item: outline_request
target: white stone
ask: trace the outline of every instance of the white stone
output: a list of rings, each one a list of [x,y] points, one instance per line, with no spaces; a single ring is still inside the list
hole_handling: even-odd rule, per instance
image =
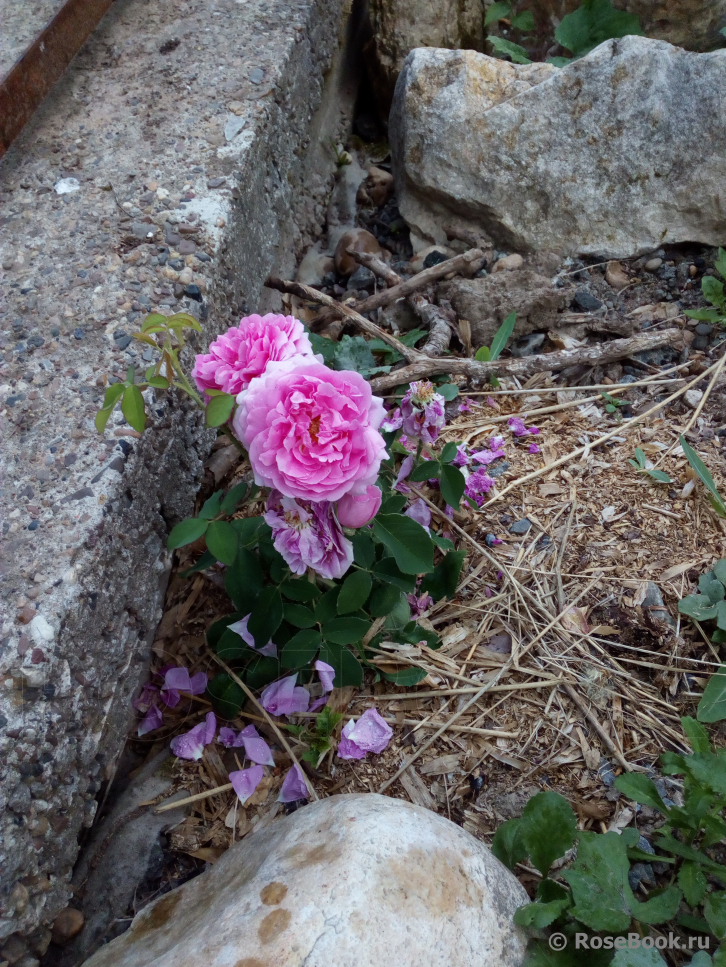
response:
[[[60,179],[53,186],[56,193],[60,195],[61,194],[71,193],[80,190],[80,182],[75,178],[69,177]]]
[[[55,631],[52,625],[41,615],[36,615],[30,623],[29,628],[33,641],[39,646],[47,644],[51,642],[55,639]]]
[[[230,848],[210,870],[145,908],[123,935],[102,948],[86,963],[86,967],[247,967],[475,967],[521,967],[527,938],[511,921],[515,910],[529,899],[515,877],[496,860],[485,845],[445,818],[401,800],[371,794],[336,796],[308,805]]]
[[[498,260],[493,267],[492,272],[511,271],[521,268],[524,262],[523,258],[519,253],[514,253],[498,259]]]
[[[684,399],[686,403],[690,408],[695,409],[697,408],[703,396],[703,391],[696,389],[690,389],[684,395]]]
[[[497,246],[512,251],[544,250],[564,254],[581,253],[617,258],[652,252],[663,245],[691,241],[715,246],[724,243],[724,224],[721,198],[726,178],[726,116],[722,104],[722,80],[726,70],[726,49],[698,55],[642,36],[605,41],[585,57],[560,70],[549,64],[515,65],[466,50],[417,49],[410,54],[399,77],[388,126],[400,212],[416,234],[433,242],[445,241],[444,226],[450,221],[489,233]]]
[[[247,122],[245,118],[241,118],[233,114],[230,114],[225,124],[224,132],[226,141],[231,142],[243,129]]]

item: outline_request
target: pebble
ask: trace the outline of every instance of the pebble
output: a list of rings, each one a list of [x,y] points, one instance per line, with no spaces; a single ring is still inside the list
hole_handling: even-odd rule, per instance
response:
[[[177,245],[177,249],[181,255],[195,254],[197,246],[195,242],[190,239],[182,239]]]
[[[531,520],[524,518],[513,523],[509,529],[511,533],[519,535],[527,533],[532,525]]]
[[[84,915],[78,910],[69,906],[60,912],[53,922],[52,929],[52,942],[61,945],[66,944],[80,932],[84,923]]]
[[[659,258],[654,258],[647,261],[644,265],[644,270],[652,273],[657,271],[663,264],[663,259]]]
[[[375,284],[375,275],[371,270],[366,267],[361,265],[352,273],[348,280],[347,289],[368,290],[372,291]]]
[[[607,263],[605,277],[607,283],[613,288],[619,291],[629,285],[629,278],[620,262],[616,261],[611,261]]]
[[[585,289],[576,291],[573,299],[573,303],[584,312],[591,312],[599,310],[604,305],[601,301],[593,296]]]
[[[264,78],[264,71],[259,68],[254,68],[251,72],[249,76],[250,82],[256,85],[261,84]]]
[[[703,396],[703,391],[696,389],[690,389],[684,395],[684,399],[687,405],[693,409],[696,409]]]
[[[489,465],[487,473],[491,478],[497,478],[506,472],[510,467],[510,463],[505,460]]]
[[[517,253],[513,253],[511,254],[499,259],[492,268],[492,272],[507,271],[512,271],[521,268],[524,263],[523,257]]]
[[[230,114],[225,124],[224,131],[225,138],[227,142],[233,141],[235,137],[240,134],[247,122],[246,118],[239,117],[234,114]]]
[[[706,350],[708,347],[709,341],[707,336],[695,335],[692,341],[691,346],[692,350],[701,351]]]
[[[202,302],[202,297],[201,292],[198,285],[194,284],[189,284],[184,291],[184,295],[198,302]]]
[[[713,332],[714,327],[712,325],[705,323],[699,323],[695,328],[695,333],[700,336],[710,336]]]
[[[226,183],[226,177],[218,177],[211,179],[207,182],[207,188],[214,189],[223,187]]]

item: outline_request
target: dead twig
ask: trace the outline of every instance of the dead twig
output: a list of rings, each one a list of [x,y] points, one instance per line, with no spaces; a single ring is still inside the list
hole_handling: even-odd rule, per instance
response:
[[[374,255],[366,252],[358,252],[351,248],[346,251],[355,261],[372,271],[376,275],[384,280],[388,287],[398,285],[403,281],[386,263]]]
[[[449,347],[452,334],[451,324],[444,309],[433,304],[420,293],[416,293],[408,297],[408,302],[422,321],[429,327],[429,335],[426,342],[422,348],[422,352],[429,357],[440,357]]]

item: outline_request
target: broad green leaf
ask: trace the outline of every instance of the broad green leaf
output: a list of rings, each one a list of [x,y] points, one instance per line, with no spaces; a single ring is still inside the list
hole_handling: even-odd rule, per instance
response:
[[[232,719],[237,716],[245,699],[245,694],[238,684],[232,680],[228,674],[223,672],[215,676],[208,684],[206,692],[216,714],[225,719]]]
[[[463,562],[466,556],[466,551],[450,551],[445,555],[440,563],[435,566],[433,573],[425,575],[421,585],[421,593],[428,593],[436,602],[445,597],[451,598],[455,595]]]
[[[466,481],[463,475],[459,469],[450,464],[443,464],[441,467],[440,480],[440,486],[441,492],[447,504],[457,510],[458,508],[466,486]]]
[[[142,332],[147,332],[151,329],[157,327],[159,331],[160,331],[166,328],[167,318],[159,313],[149,313],[143,323],[141,329]]]
[[[711,603],[715,605],[720,601],[724,601],[726,594],[726,589],[720,580],[718,580],[713,572],[709,572],[700,576],[698,584],[700,592],[708,597]]]
[[[659,832],[657,845],[662,849],[675,855],[694,862],[698,864],[711,874],[717,877],[726,885],[726,867],[712,860],[701,851],[689,846],[677,839],[669,833]]]
[[[513,919],[516,925],[527,928],[542,929],[550,925],[569,905],[569,899],[560,899],[546,903],[536,902],[530,903],[518,908],[515,913]]]
[[[591,0],[563,18],[555,31],[555,38],[561,46],[571,51],[575,57],[582,57],[601,43],[609,39],[632,35],[642,36],[643,32],[636,16],[614,8],[609,0]]]
[[[205,412],[205,425],[210,428],[220,426],[226,423],[229,419],[232,413],[235,403],[235,397],[229,394],[221,394],[213,397],[207,405]]]
[[[635,458],[637,465],[640,469],[645,469],[647,461],[644,451],[640,448],[635,448],[634,452]]]
[[[726,250],[719,246],[718,253],[718,257],[714,263],[714,267],[724,279],[726,276]],[[722,28],[721,33],[725,36],[724,31],[726,28]]]
[[[583,951],[575,949],[574,934],[570,933],[569,942],[562,950],[553,950],[548,941],[532,938],[529,941],[522,967],[582,967],[582,955]],[[607,961],[600,962],[597,958],[598,952],[588,951],[588,967],[604,967]]]
[[[408,605],[405,594],[398,588],[394,585],[388,584],[388,585],[377,587],[371,595],[368,610],[373,617],[384,617],[390,614],[399,603],[401,599]]]
[[[726,559],[721,559],[714,565],[713,572],[715,576],[722,584],[726,585]]]
[[[307,629],[313,627],[316,623],[316,619],[313,611],[301,604],[295,603],[283,603],[283,615],[285,620],[295,627]]]
[[[398,631],[396,637],[401,641],[407,642],[411,644],[416,644],[423,640],[432,649],[438,649],[441,645],[441,641],[435,631],[424,628],[415,621],[410,621],[402,630]]]
[[[720,944],[718,948],[714,953],[713,957],[710,964],[705,960],[697,960],[697,958],[708,957],[703,951],[699,952],[693,959],[688,967],[726,967],[726,940]]]
[[[239,543],[241,547],[253,547],[263,537],[271,537],[271,529],[262,516],[257,517],[251,517],[233,520],[229,523],[237,531]]]
[[[171,531],[167,540],[167,549],[175,549],[192,543],[204,534],[209,526],[209,522],[200,518],[191,518],[178,523]]]
[[[458,450],[458,443],[451,441],[444,445],[440,458],[441,463],[449,463],[456,457]]]
[[[224,617],[214,622],[207,628],[206,635],[207,641],[211,648],[215,648],[229,625],[246,616],[243,613],[235,612]]]
[[[686,457],[694,470],[710,492],[715,501],[711,501],[719,516],[726,517],[726,506],[717,489],[710,473],[701,459],[695,451],[688,443],[683,435],[679,435],[679,441]]]
[[[412,482],[417,482],[424,481],[439,477],[440,467],[438,461],[424,461],[412,471],[408,478]]]
[[[484,21],[484,25],[487,26],[500,20],[508,17],[511,11],[511,6],[508,0],[498,0],[494,3],[486,10]]]
[[[699,722],[713,723],[726,719],[726,665],[721,665],[717,673],[711,676],[705,688],[697,709],[697,718]]]
[[[257,595],[261,591],[264,584],[264,575],[258,558],[253,552],[246,548],[239,548],[233,564],[225,569],[225,588],[236,609],[246,614],[250,613]]]
[[[311,602],[320,596],[320,589],[314,584],[307,580],[292,578],[280,585],[280,590],[284,596],[295,601]]]
[[[308,332],[308,336],[314,353],[322,355],[325,365],[332,366],[335,356],[335,351],[336,343],[327,338],[315,333]]]
[[[669,475],[663,471],[657,470],[648,470],[647,473],[651,478],[657,482],[662,483],[671,483],[672,481]]]
[[[653,781],[643,774],[635,773],[624,773],[615,779],[615,787],[628,798],[642,804],[656,809],[665,815],[668,811]]]
[[[553,862],[564,855],[573,844],[577,828],[576,817],[566,799],[556,792],[541,792],[532,797],[525,806],[521,819],[520,834],[521,842],[527,850],[534,866],[545,876]]]
[[[334,343],[334,357],[333,368],[340,371],[345,370],[356,372],[365,377],[385,369],[376,362],[366,339],[362,335],[355,336],[343,335],[339,342]]]
[[[381,672],[382,678],[394,684],[406,687],[411,687],[419,683],[425,678],[427,674],[426,670],[413,666],[408,668],[402,669],[392,672]]]
[[[684,314],[689,317],[697,320],[715,324],[719,323],[722,318],[721,312],[715,308],[703,308],[705,309],[693,310],[685,310]]]
[[[349,574],[345,579],[341,587],[337,602],[337,609],[339,615],[348,614],[362,608],[371,592],[372,582],[371,575],[366,571],[360,570]]]
[[[459,389],[457,385],[453,383],[447,382],[437,386],[437,393],[443,397],[448,402],[459,396]]]
[[[205,551],[196,563],[189,568],[181,572],[179,572],[181,577],[186,578],[195,573],[205,570],[215,564],[216,564],[216,560],[212,554],[208,551]]]
[[[519,45],[500,37],[491,35],[487,38],[496,52],[510,57],[513,63],[522,64],[530,64],[531,62],[526,50]]]
[[[452,541],[447,538],[444,538],[432,531],[430,536],[435,545],[441,549],[446,551],[453,550],[455,546]]]
[[[237,506],[244,498],[248,489],[247,483],[241,482],[230,489],[222,501],[220,508],[222,513],[227,515],[231,514],[236,510]]]
[[[477,361],[487,362],[491,361],[490,349],[486,346],[481,346],[476,352],[474,359]]]
[[[407,500],[405,496],[400,494],[392,494],[386,498],[383,502],[378,515],[387,515],[400,513],[406,505]]]
[[[337,599],[340,589],[337,585],[336,587],[327,592],[320,598],[315,607],[315,613],[316,621],[322,624],[333,619],[337,616]]]
[[[553,900],[571,899],[571,895],[569,890],[559,883],[549,878],[543,878],[540,882],[537,889],[537,898],[545,904]]]
[[[707,895],[703,904],[703,912],[706,920],[712,932],[719,940],[723,940],[726,935],[726,892],[712,892]]]
[[[491,848],[495,857],[512,871],[516,864],[526,858],[528,852],[521,839],[520,832],[522,819],[510,819],[499,826],[494,835]]]
[[[723,310],[725,301],[724,292],[724,284],[712,276],[704,276],[702,280],[702,292],[705,299],[712,304]]]
[[[297,669],[309,665],[314,659],[321,645],[322,641],[320,634],[315,629],[300,631],[291,638],[282,649],[281,659],[282,667],[290,669]]]
[[[600,835],[583,831],[579,836],[578,854],[572,869],[563,871],[563,877],[571,887],[575,904],[571,911],[572,915],[593,930],[617,933],[628,929],[632,916],[628,901],[634,898],[628,883],[629,862],[626,851],[626,844],[617,833],[611,832]]]
[[[687,903],[692,907],[695,907],[703,901],[707,888],[707,878],[698,864],[691,862],[685,862],[678,873],[678,884],[682,891]]]
[[[726,951],[722,944],[714,955],[713,959],[704,951],[699,951],[685,967],[726,967],[726,959],[722,959]],[[723,947],[723,952],[719,959],[719,952]]]
[[[319,658],[331,665],[335,670],[334,686],[338,688],[348,686],[360,687],[363,681],[363,670],[361,664],[348,648],[326,642],[322,643]]]
[[[249,659],[250,656],[255,653],[237,633],[227,628],[214,646],[214,652],[222,659],[228,663]]]
[[[389,612],[384,623],[384,629],[390,632],[404,628],[410,621],[411,617],[410,608],[408,601],[401,591],[394,606]]]
[[[720,795],[726,794],[726,760],[719,754],[709,753],[696,753],[685,758],[687,771],[696,782]],[[719,671],[718,676],[722,677]]]
[[[143,397],[139,389],[136,385],[126,386],[123,394],[121,406],[124,417],[134,430],[140,433],[145,429],[146,417]]]
[[[629,907],[634,917],[641,922],[652,924],[659,924],[674,919],[682,899],[682,892],[675,886],[671,886],[644,902],[638,902],[634,898],[629,901]]]
[[[354,552],[354,561],[360,567],[369,569],[375,560],[375,545],[371,536],[366,532],[360,529],[355,532],[351,540]]]
[[[281,665],[279,660],[275,657],[255,654],[247,666],[244,672],[244,681],[251,689],[261,689],[281,676]]]
[[[372,570],[375,577],[382,581],[393,585],[408,593],[413,593],[415,586],[415,577],[403,573],[396,563],[394,557],[385,557],[373,565]]]
[[[96,415],[94,422],[96,428],[99,433],[103,433],[112,414],[114,408],[104,408],[99,410]]]
[[[710,813],[703,817],[701,821],[704,831],[704,836],[701,844],[703,848],[708,848],[711,846],[726,840],[726,822],[718,816]]]
[[[688,715],[681,717],[681,724],[684,732],[688,738],[694,753],[706,753],[711,751],[708,733],[706,729],[697,721]]]
[[[679,601],[678,606],[679,613],[684,614],[697,620],[700,622],[714,619],[717,615],[717,609],[711,602],[707,595],[698,594],[696,595],[689,595]]]
[[[523,32],[529,32],[534,31],[535,27],[534,17],[531,11],[526,10],[511,18],[511,23],[512,27]]]
[[[352,644],[361,640],[371,627],[369,622],[357,617],[342,617],[333,619],[322,625],[322,635],[326,642],[330,642],[341,645]]]
[[[277,587],[268,584],[258,595],[248,623],[248,631],[253,635],[257,649],[265,646],[277,630],[283,618],[283,609],[281,597]]]
[[[656,949],[640,947],[631,949],[626,948],[618,950],[614,957],[610,963],[610,967],[667,967],[666,962],[661,955]]]
[[[122,383],[116,383],[107,387],[104,397],[103,409],[112,409],[115,404],[123,394],[126,386]]]
[[[493,337],[490,349],[490,358],[492,362],[499,358],[514,330],[516,322],[516,312],[511,312],[505,319]],[[530,17],[533,16],[528,12]],[[525,16],[526,14],[520,15]]]
[[[409,574],[418,574],[427,573],[433,570],[433,543],[422,526],[410,518],[400,514],[379,514],[373,521],[373,532],[376,539],[383,543],[395,559],[400,570]]]
[[[210,522],[206,532],[206,540],[209,551],[215,556],[218,561],[227,565],[232,565],[236,558],[238,547],[238,537],[236,531],[228,522],[216,520]]]
[[[198,332],[203,332],[199,322],[190,313],[180,312],[170,316],[165,320],[170,329],[177,329],[190,328]]]
[[[164,389],[168,389],[170,385],[168,380],[164,377],[160,375],[155,375],[150,377],[149,377],[147,381],[149,385],[155,388]]]
[[[223,491],[219,490],[206,500],[201,509],[199,515],[202,519],[211,520],[217,516],[220,512]]]

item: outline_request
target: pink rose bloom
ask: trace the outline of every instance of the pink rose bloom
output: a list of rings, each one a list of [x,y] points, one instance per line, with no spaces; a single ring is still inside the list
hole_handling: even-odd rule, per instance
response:
[[[434,384],[426,380],[419,380],[411,383],[401,402],[402,425],[405,433],[409,436],[421,439],[425,443],[430,444],[435,442],[441,429],[445,426],[445,398],[440,394],[436,393]]]
[[[347,493],[339,501],[337,507],[337,515],[339,523],[344,527],[357,528],[364,526],[376,515],[380,507],[382,499],[382,493],[379,487],[372,485],[368,485],[364,493],[358,494]]]
[[[274,491],[269,495],[265,519],[272,529],[274,546],[294,573],[302,576],[309,566],[327,580],[341,578],[353,563],[353,545],[345,536],[333,512],[333,505],[325,500],[317,503],[299,501]]]
[[[273,715],[289,715],[299,712],[303,712],[308,710],[310,699],[309,691],[301,686],[296,686],[297,677],[296,673],[266,687],[261,694],[260,702],[266,711]]]
[[[291,316],[268,314],[264,316],[253,315],[242,318],[238,327],[232,327],[212,342],[207,355],[197,355],[192,375],[200,391],[215,389],[236,395],[247,388],[251,380],[263,374],[269,362],[285,360],[298,355],[313,356],[312,347],[302,323]]]
[[[483,449],[472,454],[472,460],[477,463],[487,465],[500,458],[505,456],[505,451],[502,449]]]
[[[368,751],[379,754],[386,748],[393,734],[393,730],[389,726],[375,709],[369,708],[356,723],[352,718],[343,729],[338,748],[338,756],[343,759],[363,759]]]
[[[373,395],[370,386],[359,374],[348,371],[335,372],[314,360],[298,357],[283,363],[271,363],[263,376],[251,383],[247,393],[239,397],[233,424],[234,433],[246,447],[257,484],[278,490],[286,496],[313,501],[336,501],[349,492],[364,492],[368,485],[375,483],[385,452],[385,443],[378,429],[385,413],[382,401]]]

